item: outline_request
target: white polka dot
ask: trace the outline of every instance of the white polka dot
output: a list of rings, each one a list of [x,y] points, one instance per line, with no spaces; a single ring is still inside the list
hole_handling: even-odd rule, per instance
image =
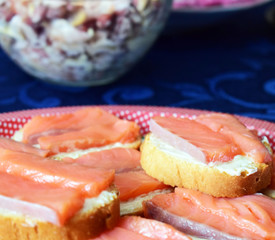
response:
[[[5,128],[4,133],[8,133],[8,130],[6,129]]]
[[[141,117],[139,119],[141,122],[145,120],[143,119],[145,118]]]
[[[12,126],[11,122],[10,124],[9,122],[8,127],[11,128]]]
[[[7,123],[5,121],[3,124],[3,127],[7,127]]]
[[[132,120],[132,117],[130,116],[127,117],[128,120]]]
[[[13,134],[13,130],[10,130],[9,133],[12,134]]]
[[[165,115],[165,113],[161,112],[160,115],[162,117],[166,116]]]
[[[149,114],[149,117],[152,117],[154,115],[151,111]]]
[[[18,125],[16,124],[14,124],[13,127],[15,129],[17,129]]]
[[[173,116],[175,117],[179,116],[175,113],[173,113]]]
[[[139,111],[137,111],[137,115],[140,116],[141,114],[141,112]]]
[[[4,132],[3,131],[2,127],[0,130],[0,133]]]
[[[142,126],[145,127],[146,127],[146,123],[142,123]]]
[[[123,112],[122,110],[120,113],[121,116],[124,116],[125,114],[124,110]]]

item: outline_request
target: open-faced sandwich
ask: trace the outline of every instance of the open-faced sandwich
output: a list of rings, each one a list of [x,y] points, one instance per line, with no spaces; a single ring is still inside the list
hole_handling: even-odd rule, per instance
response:
[[[211,114],[201,115],[194,119],[167,117],[154,117],[150,122],[150,126],[151,134],[148,134],[142,146],[141,164],[146,173],[168,185],[182,187],[197,190],[218,197],[236,197],[255,193],[267,187],[271,183],[272,171],[272,155],[254,132],[249,130],[234,116],[227,114],[220,114]]]
[[[6,139],[1,139],[0,156],[0,240],[46,239],[47,240],[59,239],[70,240],[83,240],[96,236],[104,230],[113,228],[118,220],[119,216],[119,201],[118,192],[114,185],[114,171],[94,168],[90,168],[73,163],[60,162],[43,156],[47,151],[36,149],[29,145]]]

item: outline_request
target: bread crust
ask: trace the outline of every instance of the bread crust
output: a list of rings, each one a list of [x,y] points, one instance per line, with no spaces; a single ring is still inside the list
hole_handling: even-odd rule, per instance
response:
[[[218,197],[236,197],[255,193],[265,188],[270,184],[272,175],[272,163],[265,164],[265,163],[254,163],[258,170],[258,171],[250,175],[242,174],[239,176],[233,176],[218,170],[212,167],[209,167],[204,165],[191,163],[182,159],[177,158],[166,153],[151,143],[150,138],[151,134],[148,134],[141,148],[141,163],[142,167],[146,172],[149,175],[159,180],[168,185],[187,188],[196,190]]]
[[[98,235],[106,229],[112,229],[117,224],[119,217],[119,199],[117,194],[115,198],[107,204],[84,212],[79,212],[64,225],[60,227],[48,222],[46,222],[35,220],[25,216],[9,215],[0,216],[0,240],[87,240]],[[117,193],[117,189],[110,190]]]

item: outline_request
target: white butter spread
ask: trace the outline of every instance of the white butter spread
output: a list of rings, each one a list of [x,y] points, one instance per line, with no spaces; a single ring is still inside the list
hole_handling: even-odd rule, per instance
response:
[[[92,209],[96,209],[102,207],[103,207],[111,202],[115,199],[117,198],[117,194],[114,192],[106,191],[102,191],[99,196],[92,198],[86,198],[84,204],[83,208],[79,211],[82,213],[88,212],[88,211]]]
[[[107,145],[100,147],[96,147],[90,148],[83,150],[79,150],[72,152],[64,153],[60,153],[53,156],[54,159],[57,160],[61,160],[66,157],[70,157],[71,158],[76,159],[83,155],[91,152],[95,152],[104,150],[108,150],[114,148],[132,148],[130,147],[134,144],[132,143],[121,143],[117,142],[117,143]]]
[[[244,171],[246,175],[250,175],[254,173],[258,170],[252,158],[245,156],[240,155],[236,155],[232,161],[226,162],[212,162],[208,164],[202,162],[197,160],[185,152],[182,151],[177,149],[161,140],[152,134],[150,137],[151,143],[163,152],[172,156],[179,159],[182,159],[191,163],[205,166],[214,168],[220,171],[220,172],[224,172],[232,176],[240,176]]]

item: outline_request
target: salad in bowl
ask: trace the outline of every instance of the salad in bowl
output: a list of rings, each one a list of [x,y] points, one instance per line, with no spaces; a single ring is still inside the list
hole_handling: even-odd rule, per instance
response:
[[[113,81],[131,68],[147,51],[159,34],[168,16],[172,0],[0,0],[0,44],[7,54],[25,71],[39,79],[60,84],[76,86],[85,86],[106,84]]]

